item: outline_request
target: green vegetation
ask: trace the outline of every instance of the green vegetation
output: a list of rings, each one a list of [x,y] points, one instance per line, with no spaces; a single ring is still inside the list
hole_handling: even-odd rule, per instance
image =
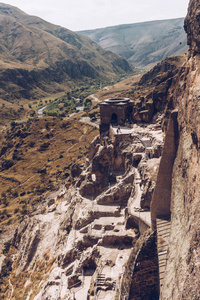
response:
[[[90,85],[85,85],[70,92],[66,92],[65,95],[48,104],[43,113],[49,116],[53,116],[64,117],[71,113],[76,112],[76,106],[85,106],[85,109],[88,110],[91,108],[92,103],[91,99],[87,98],[90,95],[94,93],[99,89],[100,89],[101,85],[93,83]],[[110,83],[107,82],[102,85],[104,86]]]
[[[57,99],[54,101],[48,104],[43,113],[49,116],[57,116],[64,117],[71,113],[76,111],[76,104],[75,100],[70,98],[70,97],[66,95],[61,98]]]

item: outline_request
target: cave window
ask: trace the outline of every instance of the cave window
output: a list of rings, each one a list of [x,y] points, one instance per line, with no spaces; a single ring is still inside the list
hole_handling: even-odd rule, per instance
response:
[[[116,125],[118,124],[118,118],[116,113],[113,113],[111,119],[111,124]]]
[[[125,112],[125,116],[126,122],[131,123],[133,111],[133,107],[132,106],[127,108],[126,108]]]

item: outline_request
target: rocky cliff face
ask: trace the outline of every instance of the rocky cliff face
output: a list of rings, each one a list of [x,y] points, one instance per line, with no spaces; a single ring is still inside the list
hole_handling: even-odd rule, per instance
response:
[[[138,204],[148,210],[155,185],[155,179],[159,162],[159,150],[162,146],[162,139],[158,141],[158,123],[147,128],[134,126],[135,134],[115,134],[112,139],[102,139],[98,138],[92,143],[87,161],[83,169],[73,166],[71,177],[62,189],[38,202],[38,206],[32,214],[23,219],[16,230],[10,230],[9,235],[1,231],[1,241],[4,246],[0,259],[1,273],[0,281],[1,285],[0,293],[2,299],[46,300],[55,299],[89,299],[94,299],[95,294],[108,299],[121,299],[126,297],[130,288],[131,272],[133,273],[132,282],[139,282],[141,278],[140,274],[145,277],[149,273],[150,260],[155,254],[148,256],[149,252],[143,240],[139,241],[138,237],[144,229],[148,228],[148,222],[141,224],[142,216],[148,217],[149,212],[137,207],[136,202],[143,200]],[[185,23],[190,48],[183,65],[172,80],[172,84],[167,96],[169,111],[176,108],[177,119],[175,141],[177,146],[170,171],[172,175],[170,186],[171,192],[170,206],[171,216],[171,227],[166,270],[160,297],[161,300],[194,299],[200,299],[200,272],[199,268],[200,254],[199,248],[200,238],[200,227],[199,223],[200,211],[199,203],[200,195],[200,170],[199,166],[200,150],[200,60],[198,36],[199,24],[199,1],[191,0]],[[151,142],[154,158],[146,161],[145,147],[144,139],[146,135]],[[143,299],[147,296],[157,294],[157,290],[153,289],[148,281],[148,294],[143,295]],[[166,139],[162,158],[167,162],[166,158],[169,139]],[[140,265],[147,265],[147,273],[140,269]],[[140,242],[143,246],[143,252],[137,252]],[[172,123],[168,128],[174,133]],[[134,290],[134,283],[131,289],[131,294]],[[156,261],[152,268],[157,268]],[[153,286],[157,286],[156,279]],[[161,175],[166,173],[163,169]]]
[[[120,299],[126,295],[130,287],[131,277],[134,271],[134,281],[140,279],[144,287],[146,285],[145,276],[149,277],[148,288],[142,289],[137,288],[138,292],[145,296],[158,293],[157,262],[154,255],[147,256],[151,234],[141,235],[150,227],[149,220],[150,214],[149,210],[150,196],[155,185],[155,174],[159,161],[158,148],[162,148],[162,133],[157,124],[145,128],[136,126],[129,133],[113,134],[112,138],[104,138],[96,137],[91,144],[89,154],[84,166],[72,166],[71,174],[64,185],[59,191],[49,195],[38,202],[38,207],[28,216],[24,217],[18,227],[9,232],[10,236],[6,232],[0,231],[1,241],[4,245],[0,258],[1,273],[0,278],[0,299],[48,300],[69,299],[94,299],[96,294],[99,298],[111,299]],[[152,159],[147,160],[145,148],[145,142],[152,145]],[[146,271],[137,272],[136,264],[146,265]],[[140,209],[141,194],[143,198],[143,206],[146,210]],[[152,273],[151,265],[155,269]],[[143,274],[142,278],[139,274]]]
[[[199,267],[200,255],[199,247],[200,239],[200,227],[199,223],[200,211],[199,205],[200,193],[200,169],[199,165],[200,143],[200,91],[199,87],[200,79],[200,56],[199,31],[200,25],[199,12],[200,6],[199,1],[191,0],[190,2],[187,16],[185,20],[185,27],[188,37],[188,43],[190,47],[185,63],[180,71],[174,84],[173,99],[173,104],[178,110],[178,124],[179,132],[178,149],[173,168],[171,203],[171,218],[172,223],[167,266],[164,285],[161,291],[161,299],[200,299],[200,271]]]
[[[187,41],[190,48],[188,49],[194,54],[199,53],[200,51],[200,39],[199,35],[200,23],[200,5],[198,1],[191,0],[189,4],[188,11],[188,13],[185,19],[184,26],[184,28],[187,34]]]

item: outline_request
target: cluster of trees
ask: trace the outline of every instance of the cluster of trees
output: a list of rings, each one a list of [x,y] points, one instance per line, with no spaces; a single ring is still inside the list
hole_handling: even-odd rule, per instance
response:
[[[44,109],[44,114],[51,116],[64,117],[71,113],[76,112],[76,107],[79,106],[84,106],[84,110],[88,111],[91,107],[92,103],[91,99],[87,98],[88,96],[89,95],[95,92],[97,88],[97,86],[86,86],[84,87],[78,88],[70,92],[66,92],[64,96],[48,104],[45,110]]]

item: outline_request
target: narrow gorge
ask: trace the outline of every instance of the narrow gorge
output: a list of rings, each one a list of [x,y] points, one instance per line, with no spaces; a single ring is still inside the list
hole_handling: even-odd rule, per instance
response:
[[[0,291],[1,299],[16,300],[20,299],[29,300],[95,300],[99,299],[114,300],[159,300],[200,299],[200,208],[199,204],[200,194],[200,39],[200,3],[196,0],[190,0],[188,11],[184,25],[190,50],[180,59],[174,58],[182,64],[174,71],[168,69],[154,78],[154,73],[156,69],[168,66],[167,62],[160,64],[141,78],[140,85],[151,79],[160,83],[146,97],[137,102],[138,110],[133,124],[110,124],[122,119],[123,112],[120,106],[117,113],[110,110],[108,115],[101,116],[100,132],[91,143],[85,161],[81,164],[77,162],[71,165],[71,172],[57,191],[48,193],[45,197],[41,197],[31,214],[24,216],[17,226],[10,226],[9,230],[1,230],[0,283]],[[114,105],[119,100],[118,106],[128,104],[127,98],[115,98],[106,101]],[[100,104],[100,111],[105,108],[107,104]],[[152,82],[148,85],[152,88]],[[147,114],[150,110],[152,115]]]

